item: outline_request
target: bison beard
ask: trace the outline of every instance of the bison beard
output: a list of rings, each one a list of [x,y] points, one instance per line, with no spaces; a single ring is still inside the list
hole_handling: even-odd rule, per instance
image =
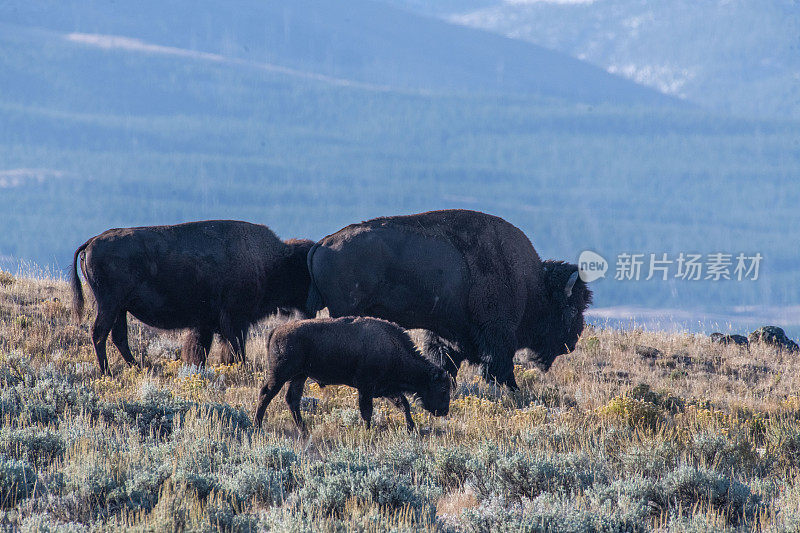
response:
[[[306,263],[307,253],[313,243],[305,240],[281,241],[265,226],[236,221],[203,221],[170,226],[112,229],[90,239],[75,251],[71,280],[74,313],[80,322],[85,302],[76,262],[81,258],[81,269],[96,300],[97,314],[91,329],[92,340],[101,371],[107,373],[106,341],[109,334],[128,365],[136,364],[128,344],[127,312],[146,324],[163,329],[189,328],[182,352],[182,359],[189,364],[204,365],[215,332],[228,344],[229,363],[234,357],[244,362],[247,333],[252,323],[282,308],[302,310],[310,284]]]
[[[463,360],[482,365],[486,379],[517,388],[513,373],[513,356],[517,350],[527,348],[534,352],[534,362],[545,372],[558,355],[572,351],[583,328],[583,314],[591,301],[591,290],[577,277],[577,266],[557,261],[542,262],[527,237],[517,228],[500,218],[478,212],[462,210],[445,210],[406,216],[386,217],[348,226],[317,243],[308,253],[308,266],[312,281],[306,308],[309,314],[327,306],[332,317],[349,315],[374,316],[393,321],[407,329],[426,329],[425,355],[443,365],[454,378]]]

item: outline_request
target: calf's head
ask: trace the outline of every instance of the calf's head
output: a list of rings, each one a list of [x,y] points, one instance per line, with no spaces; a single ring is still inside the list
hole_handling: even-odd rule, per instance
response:
[[[539,313],[531,314],[528,318],[528,323],[523,325],[531,334],[526,347],[533,351],[532,360],[542,371],[547,371],[557,356],[574,350],[584,326],[584,313],[592,301],[592,292],[580,278],[577,265],[558,261],[543,261],[543,295],[534,294],[532,298],[540,298],[538,306],[528,301],[528,307],[539,307]]]
[[[446,416],[449,411],[450,397],[451,379],[448,373],[441,368],[435,367],[425,383],[421,384],[420,389],[417,394],[422,402],[424,408],[435,416]]]

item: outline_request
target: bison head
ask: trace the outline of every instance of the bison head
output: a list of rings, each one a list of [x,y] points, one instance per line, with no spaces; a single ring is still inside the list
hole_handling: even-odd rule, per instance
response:
[[[451,380],[450,375],[443,369],[436,367],[430,375],[428,383],[422,387],[418,395],[423,404],[424,408],[435,416],[446,416],[449,411]]]
[[[592,292],[579,277],[577,265],[558,261],[549,260],[543,262],[543,278],[541,287],[545,294],[535,293],[530,296],[533,301],[529,301],[524,327],[529,337],[528,342],[519,348],[528,348],[533,351],[532,360],[542,371],[547,371],[557,356],[573,351],[584,326],[583,314],[592,301]]]

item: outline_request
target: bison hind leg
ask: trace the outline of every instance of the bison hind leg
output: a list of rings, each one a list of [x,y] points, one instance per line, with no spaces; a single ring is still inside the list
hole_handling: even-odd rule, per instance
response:
[[[262,385],[259,395],[259,399],[254,417],[254,425],[256,428],[260,427],[266,410],[269,404],[278,393],[286,381],[269,379]]]
[[[213,338],[213,333],[210,329],[202,328],[195,328],[186,333],[181,354],[181,358],[184,363],[197,366],[205,366],[207,358]]]
[[[137,364],[129,346],[128,335],[127,312],[124,310],[119,313],[111,331],[112,342],[119,351],[125,361],[131,366],[137,366]],[[145,363],[143,359],[142,364]]]
[[[92,343],[97,357],[100,370],[103,374],[109,374],[109,367],[107,357],[106,345],[108,336],[113,326],[117,319],[119,312],[118,310],[112,310],[106,305],[99,301],[97,302],[98,308],[97,315],[93,323],[91,330]]]
[[[305,429],[305,427],[301,414],[300,406],[302,397],[302,394],[306,380],[306,376],[299,376],[291,379],[285,398],[291,412],[296,425],[301,431]]]

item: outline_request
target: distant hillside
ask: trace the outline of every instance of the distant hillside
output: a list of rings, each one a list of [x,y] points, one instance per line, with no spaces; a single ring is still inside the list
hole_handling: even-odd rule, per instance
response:
[[[451,2],[432,2],[423,7],[417,0],[394,0],[410,9],[418,9],[467,26],[489,30],[571,55],[640,83],[719,111],[756,116],[800,116],[800,4],[795,0],[780,0],[768,2],[753,0],[720,1],[716,0],[613,0],[568,2],[554,1],[477,1],[459,6]]]
[[[278,65],[349,80],[400,89],[442,92],[520,93],[592,103],[609,102],[620,104],[676,104],[660,94],[565,55],[534,45],[416,15],[379,2],[353,0],[343,3],[333,0],[295,0],[265,1],[247,0],[231,3],[177,1],[166,4],[153,0],[131,3],[112,3],[105,1],[70,0],[51,4],[44,10],[38,3],[14,2],[1,21],[18,26],[44,28],[65,33],[79,32],[136,38],[153,44],[221,55],[225,57]]]
[[[210,218],[238,218],[267,224],[284,237],[320,237],[354,221],[381,215],[454,207],[477,209],[503,216],[524,230],[543,257],[575,261],[581,250],[592,249],[612,260],[618,252],[761,252],[765,258],[759,282],[616,282],[610,277],[594,284],[597,307],[638,305],[677,308],[798,304],[800,295],[795,242],[800,242],[798,122],[793,120],[742,120],[687,107],[619,103],[587,103],[565,91],[565,97],[480,90],[462,79],[462,90],[424,90],[386,86],[391,73],[406,72],[411,57],[426,58],[419,50],[402,56],[413,29],[373,36],[374,69],[385,78],[359,78],[359,69],[347,62],[347,46],[331,47],[330,69],[325,70],[309,51],[306,61],[280,62],[278,52],[268,56],[257,17],[211,7],[206,11],[144,3],[124,16],[102,10],[107,3],[55,4],[38,13],[23,3],[0,33],[0,268],[24,259],[64,271],[79,243],[110,227],[167,223]],[[287,8],[289,28],[317,27],[332,4],[321,2],[303,13]],[[397,12],[364,4],[364,12],[350,19],[364,22],[375,13]],[[457,28],[481,42],[485,33]],[[564,62],[585,73],[582,62]]]

